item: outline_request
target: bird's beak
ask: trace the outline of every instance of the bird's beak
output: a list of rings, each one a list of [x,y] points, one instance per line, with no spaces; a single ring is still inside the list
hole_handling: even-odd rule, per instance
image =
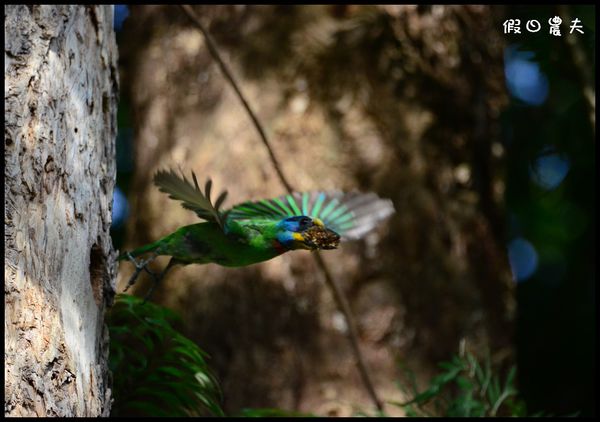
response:
[[[293,233],[293,235],[292,235],[294,239],[300,247],[300,248],[307,249],[314,249],[314,244],[310,241],[305,238],[302,234],[298,233]]]
[[[305,242],[305,238],[299,233],[293,233],[293,235],[292,235],[294,239],[295,240],[299,242]]]

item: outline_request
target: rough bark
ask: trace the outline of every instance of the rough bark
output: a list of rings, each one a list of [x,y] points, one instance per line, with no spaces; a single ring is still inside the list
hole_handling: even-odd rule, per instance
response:
[[[112,6],[35,6],[14,5],[5,7],[5,318],[5,416],[91,416],[108,415],[110,408],[107,331],[103,322],[106,306],[113,301],[115,276],[114,253],[109,233],[115,170],[116,101],[117,97],[116,45],[113,28]]]

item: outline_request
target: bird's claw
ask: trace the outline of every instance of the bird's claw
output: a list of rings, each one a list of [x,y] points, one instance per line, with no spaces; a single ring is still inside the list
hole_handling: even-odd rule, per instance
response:
[[[141,262],[136,261],[134,257],[128,252],[126,254],[129,260],[133,263],[136,268],[135,272],[133,274],[129,280],[127,285],[123,291],[126,291],[134,284],[140,273],[140,272],[144,270],[154,278],[156,277],[156,274],[149,270],[147,267],[148,264],[156,259],[158,255],[155,252],[148,260],[140,260]]]
[[[150,298],[160,282],[163,278],[171,266],[170,262],[165,269],[158,274],[149,270],[145,268],[146,272],[153,278],[153,283],[149,290],[144,298],[143,304],[145,304]]]
[[[155,260],[160,255],[155,251],[151,257],[146,260],[140,260],[140,262],[136,261],[134,257],[128,252],[126,254],[129,260],[134,264],[136,269],[127,284],[125,291],[127,291],[135,282],[140,273],[143,271],[147,272],[153,279],[153,284],[144,299],[143,304],[144,304],[148,301],[161,280],[163,279],[168,270],[178,263],[173,257],[168,265],[159,273],[153,272],[148,268],[148,264]]]

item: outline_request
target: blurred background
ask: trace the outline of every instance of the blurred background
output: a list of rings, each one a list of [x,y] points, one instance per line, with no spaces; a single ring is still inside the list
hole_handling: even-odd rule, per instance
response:
[[[426,382],[463,344],[478,357],[488,354],[500,373],[517,364],[517,387],[529,413],[595,415],[595,123],[595,6],[351,6],[194,6],[194,10],[216,40],[219,50],[266,129],[284,172],[297,190],[335,189],[371,191],[393,200],[397,213],[367,238],[322,254],[348,297],[358,323],[360,344],[381,399],[399,401],[407,399],[397,385],[408,367],[419,382]],[[228,189],[228,207],[244,200],[274,197],[285,193],[253,124],[207,49],[203,36],[178,6],[114,6],[121,78],[117,148],[118,177],[114,200],[112,233],[115,248],[125,251],[157,239],[198,218],[152,186],[155,171],[169,167],[195,171],[201,181],[211,176],[216,190]],[[372,406],[359,377],[346,335],[347,326],[309,253],[301,251],[246,268],[232,269],[213,265],[178,267],[162,283],[152,299],[183,316],[183,333],[206,351],[223,390],[225,412],[233,413],[247,407],[274,407],[326,415],[351,415]],[[549,34],[548,18],[562,17],[561,37]],[[119,289],[133,272],[133,264],[120,264]],[[520,19],[520,34],[504,34],[507,19]],[[536,18],[541,24],[540,32],[528,32],[526,22]],[[150,284],[141,276],[135,292],[142,296]],[[583,34],[569,27],[578,18]],[[160,258],[152,267],[159,270],[167,261]]]

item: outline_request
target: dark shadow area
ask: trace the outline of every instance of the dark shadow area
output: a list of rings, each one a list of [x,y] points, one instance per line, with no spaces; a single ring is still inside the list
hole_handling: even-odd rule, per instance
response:
[[[549,35],[512,37],[502,32],[506,18],[528,19],[561,13],[564,9],[491,6],[251,6],[195,6],[265,127],[284,170],[299,190],[334,189],[372,191],[393,201],[397,212],[384,226],[365,239],[325,255],[348,296],[359,323],[361,343],[382,394],[402,402],[396,387],[398,361],[414,363],[421,381],[458,350],[462,339],[481,355],[488,351],[504,377],[513,363],[518,363],[519,388],[531,414],[540,411],[557,415],[594,413],[595,333],[595,275],[594,134],[583,93],[586,88],[567,42]],[[155,293],[155,299],[183,314],[186,334],[207,351],[222,383],[226,410],[232,414],[245,407],[276,407],[345,415],[369,406],[352,364],[347,340],[315,268],[299,253],[248,268],[226,269],[215,266],[191,266],[173,271]],[[284,193],[258,135],[210,55],[199,32],[178,7],[134,6],[121,34],[122,95],[129,109],[133,160],[123,176],[131,215],[121,238],[127,248],[143,245],[197,219],[155,189],[151,181],[156,170],[170,166],[195,171],[230,191],[228,206],[247,199],[269,198]],[[519,98],[511,75],[535,75],[535,65],[543,86],[534,105]],[[587,33],[576,41],[592,64],[594,9],[573,7],[566,10],[583,20]],[[545,155],[554,157],[553,189],[540,182]],[[534,251],[536,262],[525,269],[516,262],[524,259],[522,251]],[[519,57],[516,51],[534,52],[535,59]],[[131,264],[124,264],[123,279],[130,275]],[[140,280],[139,294],[149,286]]]

